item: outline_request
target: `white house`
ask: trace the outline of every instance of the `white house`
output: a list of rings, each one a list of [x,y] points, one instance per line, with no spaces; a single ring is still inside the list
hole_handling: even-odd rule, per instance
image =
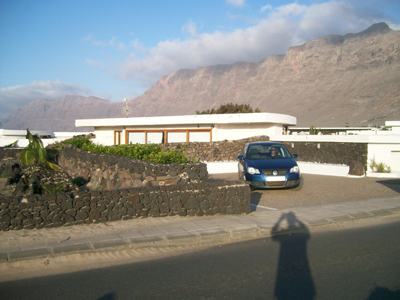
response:
[[[0,147],[12,144],[12,143],[17,142],[18,147],[23,148],[27,146],[29,142],[26,138],[27,130],[14,130],[0,129]],[[44,146],[65,140],[71,138],[75,135],[88,134],[87,132],[60,132],[44,131],[30,130],[31,134],[36,134],[40,137],[42,141]]]
[[[94,127],[94,132],[96,136],[95,143],[106,145],[137,143],[195,142],[204,142],[241,139],[254,136],[265,135],[269,136],[272,141],[301,142],[311,142],[368,143],[368,161],[374,160],[378,163],[383,163],[392,169],[392,173],[373,173],[370,168],[366,174],[369,176],[400,177],[400,121],[386,121],[385,125],[387,130],[379,131],[360,128],[360,132],[354,132],[355,128],[345,128],[352,130],[339,135],[287,135],[289,126],[295,126],[297,121],[295,117],[280,114],[264,113],[251,113],[247,114],[231,114],[155,117],[95,119],[76,120],[76,127]],[[348,166],[318,164],[298,162],[303,173],[348,176]],[[18,147],[24,147],[29,143],[26,139],[26,130],[10,130],[0,129],[0,147],[18,141]],[[32,130],[31,132],[40,136],[45,146],[80,134],[88,134],[83,132],[64,132],[36,131]],[[209,163],[209,173],[237,172],[237,161],[216,163]]]
[[[296,117],[281,114],[267,113],[244,113],[240,114],[220,114],[173,116],[151,117],[123,118],[95,119],[86,119],[76,120],[75,127],[94,127],[94,132],[96,136],[95,143],[106,145],[138,143],[143,144],[151,143],[184,142],[208,142],[226,140],[234,140],[246,138],[250,136],[267,135],[279,135],[286,134],[288,126],[296,125],[297,121]]]

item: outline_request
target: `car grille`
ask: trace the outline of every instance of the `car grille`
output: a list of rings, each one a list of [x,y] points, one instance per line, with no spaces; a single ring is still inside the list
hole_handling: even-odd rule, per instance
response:
[[[256,186],[265,186],[265,182],[263,182],[251,181],[251,185]]]
[[[285,185],[285,181],[279,181],[277,182],[269,182],[267,183],[268,187],[283,187]]]
[[[272,174],[274,170],[262,170],[263,174],[267,176],[272,175],[274,174]],[[275,170],[279,173],[276,175],[286,175],[288,171],[285,169],[281,170]]]

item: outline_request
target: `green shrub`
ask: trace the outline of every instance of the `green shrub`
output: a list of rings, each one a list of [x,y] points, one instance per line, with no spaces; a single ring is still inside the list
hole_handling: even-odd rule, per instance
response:
[[[391,173],[391,167],[386,165],[385,163],[381,162],[382,163],[378,163],[375,161],[375,157],[374,159],[371,159],[369,165],[373,172],[384,173]]]
[[[57,185],[52,187],[53,186],[47,185],[41,185],[42,188],[49,194],[64,193],[66,192],[62,183],[61,183]]]
[[[230,103],[226,104],[222,104],[219,108],[215,109],[214,108],[208,109],[204,111],[196,111],[197,116],[198,115],[205,114],[223,114],[244,113],[253,113],[253,109],[249,104],[237,104]],[[256,113],[261,112],[259,108],[256,108],[254,111]]]
[[[8,172],[4,171],[0,174],[0,178],[7,178],[11,176]]]
[[[320,129],[318,129],[312,125],[309,130],[310,135],[318,135],[320,131]]]
[[[24,150],[20,151],[19,158],[20,164],[23,166],[31,166],[37,164],[43,166],[48,169],[51,169],[55,171],[61,171],[61,168],[57,165],[49,161],[47,157],[47,151],[44,147],[42,141],[37,134],[32,135],[27,128],[27,133],[26,137],[29,141],[29,143]]]
[[[181,146],[179,150],[174,150],[167,152],[163,152],[162,148],[158,145],[154,144],[149,144],[145,145],[137,144],[122,145],[106,146],[102,145],[94,144],[90,139],[82,137],[78,137],[76,138],[62,143],[62,145],[70,144],[75,146],[80,149],[88,151],[92,153],[101,154],[116,155],[120,156],[129,157],[133,159],[137,159],[150,162],[155,162],[164,164],[177,163],[186,163],[190,161],[185,157],[183,152],[185,147]]]

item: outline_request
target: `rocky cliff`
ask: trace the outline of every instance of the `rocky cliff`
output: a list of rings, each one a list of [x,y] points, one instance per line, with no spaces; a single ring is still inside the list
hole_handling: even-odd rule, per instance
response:
[[[374,124],[383,124],[384,120],[400,119],[400,31],[393,31],[384,23],[378,23],[362,32],[343,36],[329,35],[289,49],[285,55],[270,56],[257,63],[238,62],[232,65],[220,65],[204,67],[194,70],[181,70],[163,77],[143,94],[134,101],[136,109],[144,115],[161,115],[194,114],[196,110],[202,110],[230,102],[243,104],[248,102],[253,108],[258,107],[263,111],[297,116],[299,126],[343,126],[347,123],[352,126]]]
[[[285,55],[270,56],[257,63],[240,62],[230,65],[219,65],[203,67],[193,70],[184,69],[163,77],[143,94],[132,101],[133,112],[131,116],[153,116],[195,114],[196,110],[216,108],[225,103],[249,104],[254,108],[258,107],[265,112],[288,114],[297,117],[299,126],[344,126],[383,125],[385,120],[400,120],[400,31],[391,30],[385,23],[378,23],[361,32],[344,35],[328,35],[289,49]],[[122,102],[114,103],[93,97],[83,97],[70,95],[56,101],[37,100],[24,107],[14,111],[12,115],[2,121],[1,128],[14,129],[23,129],[27,127],[38,130],[51,129],[55,131],[74,130],[74,120],[88,118],[125,117],[121,114]]]

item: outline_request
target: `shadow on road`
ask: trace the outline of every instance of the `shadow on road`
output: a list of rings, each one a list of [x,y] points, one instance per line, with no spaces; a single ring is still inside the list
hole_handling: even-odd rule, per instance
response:
[[[400,290],[392,291],[385,287],[379,287],[379,286],[372,290],[369,296],[366,300],[383,300],[381,299],[390,300],[396,300],[400,299]]]
[[[391,189],[399,193],[400,193],[400,179],[395,179],[391,180],[380,180],[376,182],[380,184],[381,184],[386,187]]]
[[[257,210],[257,206],[258,206],[260,202],[262,197],[262,193],[258,192],[251,192],[250,207],[251,205],[251,212],[253,212]]]
[[[292,211],[288,213],[283,213],[278,221],[271,230],[272,239],[280,243],[279,258],[274,293],[275,297],[280,300],[290,300],[301,299],[305,300],[314,299],[316,292],[314,283],[311,272],[307,255],[307,242],[310,237],[309,231],[305,226],[296,216]],[[295,230],[290,234],[281,234],[288,231],[287,229]]]
[[[116,295],[113,293],[108,293],[106,294],[100,298],[96,299],[99,300],[114,300],[116,299]]]

